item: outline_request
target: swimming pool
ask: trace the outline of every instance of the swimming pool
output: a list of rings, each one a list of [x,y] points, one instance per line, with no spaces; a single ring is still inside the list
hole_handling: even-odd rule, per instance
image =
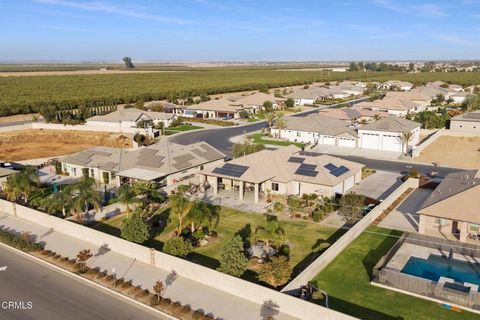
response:
[[[411,256],[401,272],[404,273],[415,276],[420,277],[434,281],[438,281],[441,276],[453,279],[458,282],[466,282],[476,284],[480,286],[480,265],[467,262],[462,260],[454,259],[449,260],[445,257],[432,254],[426,259]]]

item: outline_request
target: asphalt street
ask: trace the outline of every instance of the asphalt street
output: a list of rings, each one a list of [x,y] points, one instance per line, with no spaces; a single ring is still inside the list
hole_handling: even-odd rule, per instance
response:
[[[48,267],[28,257],[19,254],[0,245],[0,267],[7,266],[6,270],[0,272],[0,319],[11,320],[114,320],[124,320],[166,319],[151,311],[133,304],[127,300],[109,294],[82,281],[68,276],[63,273]],[[10,301],[23,303],[24,310],[13,310],[5,309]],[[30,301],[31,309],[27,308]]]

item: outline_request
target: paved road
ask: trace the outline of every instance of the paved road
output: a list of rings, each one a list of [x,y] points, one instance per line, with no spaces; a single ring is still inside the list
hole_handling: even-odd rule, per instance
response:
[[[27,120],[23,121],[20,121],[4,123],[0,123],[0,127],[5,127],[21,125],[33,123],[35,121],[31,120]]]
[[[32,308],[28,310],[5,310],[2,303],[0,306],[0,319],[11,320],[90,320],[109,320],[113,319],[128,320],[164,319],[157,314],[132,304],[127,300],[112,296],[97,288],[92,287],[81,281],[77,280],[26,257],[4,247],[0,245],[0,267],[7,266],[7,271],[0,271],[0,303],[8,301],[32,301]]]

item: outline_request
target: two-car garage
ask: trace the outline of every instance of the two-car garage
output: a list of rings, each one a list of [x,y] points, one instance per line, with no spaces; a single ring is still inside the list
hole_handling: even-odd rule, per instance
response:
[[[388,133],[360,133],[360,142],[361,148],[370,149],[389,151],[398,152],[402,152],[402,143],[400,134]]]

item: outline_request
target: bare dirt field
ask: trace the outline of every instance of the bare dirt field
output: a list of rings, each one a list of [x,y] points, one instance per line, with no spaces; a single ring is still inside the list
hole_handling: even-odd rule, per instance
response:
[[[22,114],[20,115],[8,116],[4,117],[0,117],[0,123],[7,123],[23,121],[28,121],[32,120],[35,116],[39,117],[39,115],[37,114]]]
[[[131,141],[128,137],[118,134],[69,131],[41,130],[24,130],[4,133],[0,133],[0,160],[9,161],[17,161],[50,157],[66,155],[80,151],[86,148],[97,146],[122,147],[131,147]]]
[[[450,166],[462,168],[475,169],[480,168],[480,137],[465,137],[441,136],[424,150],[419,157],[414,160],[425,163],[436,163],[440,166]]]
[[[158,73],[185,72],[180,70],[78,70],[74,71],[29,71],[7,72],[0,72],[0,76],[4,77],[13,76],[11,77],[20,76],[40,76],[63,75],[87,75],[110,74],[116,74],[139,73]]]

